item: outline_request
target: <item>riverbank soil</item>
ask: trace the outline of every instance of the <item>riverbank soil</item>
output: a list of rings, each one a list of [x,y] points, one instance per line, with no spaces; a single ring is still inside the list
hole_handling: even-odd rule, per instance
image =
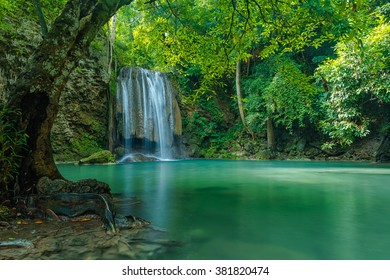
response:
[[[53,259],[67,259],[82,260],[89,259],[93,260],[100,259],[155,259],[169,250],[174,249],[180,243],[167,239],[165,230],[157,228],[151,225],[142,225],[129,228],[121,229],[115,234],[110,234],[103,228],[103,224],[101,218],[95,215],[84,215],[73,218],[61,217],[61,220],[24,219],[18,218],[0,222],[0,260],[15,260],[34,259],[38,260]]]

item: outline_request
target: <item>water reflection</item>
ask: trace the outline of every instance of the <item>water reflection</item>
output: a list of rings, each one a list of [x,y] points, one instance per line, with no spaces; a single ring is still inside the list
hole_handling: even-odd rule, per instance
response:
[[[156,186],[155,188],[156,194],[155,198],[153,202],[155,204],[153,208],[158,210],[153,212],[151,218],[152,222],[154,220],[160,221],[160,224],[165,227],[168,223],[167,218],[167,206],[170,202],[170,197],[173,196],[169,194],[168,178],[168,174],[172,173],[170,165],[165,164],[161,164],[156,166],[156,174],[154,183]]]

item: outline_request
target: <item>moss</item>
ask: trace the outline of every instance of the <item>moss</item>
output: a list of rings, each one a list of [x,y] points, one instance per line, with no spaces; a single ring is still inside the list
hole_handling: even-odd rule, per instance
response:
[[[101,149],[100,145],[96,142],[96,138],[89,134],[84,134],[79,138],[73,138],[71,141],[71,150],[72,150],[77,154],[82,157],[85,157],[101,150]]]
[[[3,107],[5,108],[0,108],[0,203],[4,197],[6,197],[10,187],[13,186],[15,176],[17,176],[20,164],[20,151],[27,149],[27,134],[23,131],[19,131],[16,124],[16,118],[21,115],[22,112]]]
[[[113,155],[110,151],[106,150],[104,150],[95,153],[88,157],[80,160],[79,163],[80,164],[93,164],[110,163],[114,163],[115,161],[115,159]]]

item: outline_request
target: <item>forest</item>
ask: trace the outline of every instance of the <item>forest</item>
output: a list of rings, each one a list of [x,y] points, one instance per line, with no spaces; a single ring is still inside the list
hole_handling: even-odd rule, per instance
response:
[[[124,148],[116,144],[115,109],[120,86],[118,82],[122,68],[130,66],[164,73],[171,83],[181,116],[179,134],[183,158],[254,160],[290,160],[390,162],[390,4],[384,0],[311,0],[303,1],[257,0],[32,0],[1,0],[0,6],[0,206],[11,207],[42,191],[42,180],[66,180],[58,168],[60,162],[77,162],[97,152],[110,151],[109,161],[116,161]],[[107,186],[90,181],[86,183],[97,192],[107,193]],[[80,185],[66,181],[67,192]],[[3,207],[0,216],[5,219],[7,210]],[[99,200],[101,198],[88,196],[81,198]]]

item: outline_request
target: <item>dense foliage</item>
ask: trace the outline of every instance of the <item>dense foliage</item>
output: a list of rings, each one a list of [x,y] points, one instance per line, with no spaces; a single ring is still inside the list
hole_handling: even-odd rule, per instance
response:
[[[313,122],[315,114],[312,103],[316,96],[318,90],[314,84],[312,78],[301,71],[299,65],[289,57],[282,56],[280,57],[271,57],[258,64],[254,69],[254,73],[245,80],[245,90],[247,95],[246,106],[248,109],[247,121],[253,131],[264,128],[264,121],[268,118],[272,118],[277,125],[281,125],[292,132],[293,127],[302,126],[306,123]]]
[[[390,59],[389,55],[390,37],[390,25],[381,17],[378,25],[370,30],[360,43],[355,41],[340,42],[336,47],[337,58],[332,60],[328,60],[317,69],[317,76],[326,79],[329,89],[327,100],[323,105],[326,110],[326,118],[321,122],[321,126],[334,142],[344,145],[350,145],[358,137],[366,136],[370,131],[370,124],[380,118],[378,114],[385,109],[384,105],[390,101]],[[388,120],[384,120],[386,125],[389,125]]]
[[[16,127],[15,123],[13,120],[12,116],[16,114],[20,114],[20,112],[14,111],[7,108],[1,108],[0,113],[0,199],[7,197],[7,193],[10,187],[9,183],[13,182],[14,178],[17,176],[19,167],[20,161],[19,151],[26,148],[27,135],[23,131],[19,131]]]
[[[12,19],[25,19],[34,20],[38,22],[38,18],[36,10],[36,4],[38,4],[43,12],[46,22],[50,25],[55,18],[59,15],[63,8],[67,0],[54,0],[56,1],[48,0],[21,1],[9,0],[2,0],[0,3],[0,18],[2,19],[0,22],[0,27],[5,31],[11,31],[12,24],[10,24]]]

